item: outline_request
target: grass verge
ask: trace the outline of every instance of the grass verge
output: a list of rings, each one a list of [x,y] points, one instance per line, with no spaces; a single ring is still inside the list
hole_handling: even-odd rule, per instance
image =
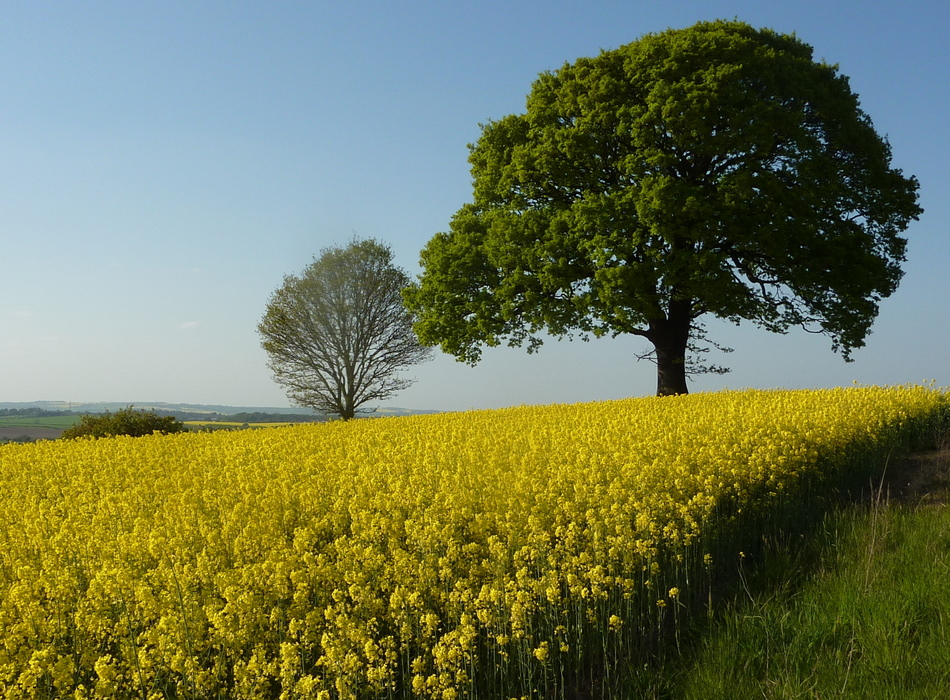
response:
[[[741,698],[899,698],[903,700],[950,697],[950,523],[950,512],[945,497],[930,498],[925,504],[893,500],[881,488],[868,503],[855,504],[831,513],[800,545],[769,547],[758,562],[739,564],[741,588],[735,602],[716,618],[693,648],[677,663],[664,663],[663,679],[650,682],[653,697],[712,700]]]

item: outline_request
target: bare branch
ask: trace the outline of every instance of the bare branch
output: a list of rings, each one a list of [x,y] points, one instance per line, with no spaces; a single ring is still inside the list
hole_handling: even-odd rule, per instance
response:
[[[326,249],[299,277],[287,276],[283,286],[275,292],[258,327],[275,381],[283,386],[294,403],[350,419],[368,402],[386,399],[411,385],[411,380],[395,376],[400,370],[430,358],[433,350],[420,345],[412,328],[413,318],[403,305],[400,291],[410,283],[405,272],[393,266],[391,249],[375,241],[354,239],[347,247]]]

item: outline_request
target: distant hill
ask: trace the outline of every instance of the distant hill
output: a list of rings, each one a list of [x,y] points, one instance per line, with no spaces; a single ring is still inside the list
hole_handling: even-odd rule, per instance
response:
[[[162,402],[78,402],[56,401],[36,401],[34,402],[0,402],[0,409],[40,408],[49,411],[70,411],[74,413],[95,413],[112,412],[125,408],[130,405],[139,410],[153,410],[159,413],[179,415],[205,414],[232,415],[242,413],[279,414],[309,416],[315,415],[313,410],[306,408],[282,407],[238,406],[190,404],[184,403],[178,404]],[[368,415],[385,416],[392,416],[439,413],[434,410],[419,410],[394,407],[381,407]]]
[[[242,407],[218,405],[174,404],[163,402],[94,402],[90,403],[55,401],[38,401],[34,402],[0,402],[0,444],[7,442],[30,442],[36,440],[49,440],[58,438],[64,430],[80,420],[80,414],[114,412],[131,405],[137,410],[150,410],[159,415],[170,415],[181,421],[205,422],[208,426],[218,423],[269,423],[323,421],[329,418],[304,408],[274,407]],[[399,416],[438,413],[438,411],[405,409],[396,407],[382,407],[364,416],[371,417]]]

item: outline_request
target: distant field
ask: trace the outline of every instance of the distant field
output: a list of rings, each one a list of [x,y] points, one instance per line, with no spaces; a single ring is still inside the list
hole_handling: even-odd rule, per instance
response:
[[[16,441],[48,439],[55,439],[59,438],[63,431],[60,429],[36,427],[0,427],[0,443],[8,441]]]
[[[58,439],[62,432],[80,421],[82,416],[78,415],[39,417],[15,416],[0,416],[0,442],[7,440],[17,440],[27,437],[33,439]],[[233,421],[202,421],[182,421],[191,430],[209,430],[243,428],[266,428],[293,425],[289,422],[270,422],[248,423]]]
[[[0,442],[8,440],[20,440],[24,438],[36,439],[57,439],[63,431],[81,420],[79,415],[68,415],[66,416],[31,417],[25,416],[0,416]]]
[[[15,428],[19,427],[30,428],[51,428],[61,430],[65,430],[80,421],[80,415],[68,415],[66,416],[34,417],[22,416],[0,416],[0,428]]]

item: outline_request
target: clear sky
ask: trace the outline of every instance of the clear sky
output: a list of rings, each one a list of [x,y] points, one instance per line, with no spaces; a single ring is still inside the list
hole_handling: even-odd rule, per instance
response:
[[[884,302],[871,336],[850,365],[831,352],[828,338],[793,331],[781,337],[756,328],[708,322],[709,335],[736,352],[719,358],[734,369],[729,375],[697,377],[691,391],[747,387],[805,387],[933,381],[950,385],[950,136],[950,5],[943,0],[908,1],[643,0],[299,1],[162,0],[61,2],[4,2],[0,27],[0,402],[45,400],[198,403],[250,406],[289,406],[282,389],[272,381],[256,329],[269,296],[286,274],[300,272],[325,246],[345,243],[354,233],[391,243],[398,264],[415,276],[420,249],[472,195],[466,145],[479,137],[479,123],[520,111],[537,73],[635,40],[643,34],[724,17],[797,35],[847,75],[879,132],[888,135],[897,167],[920,178],[923,215],[906,233],[910,243],[905,278],[896,294]],[[548,343],[536,355],[509,348],[488,349],[475,369],[443,355],[410,371],[418,383],[385,403],[390,406],[446,410],[605,399],[650,394],[655,390],[655,367],[634,357],[648,348],[638,338]]]

